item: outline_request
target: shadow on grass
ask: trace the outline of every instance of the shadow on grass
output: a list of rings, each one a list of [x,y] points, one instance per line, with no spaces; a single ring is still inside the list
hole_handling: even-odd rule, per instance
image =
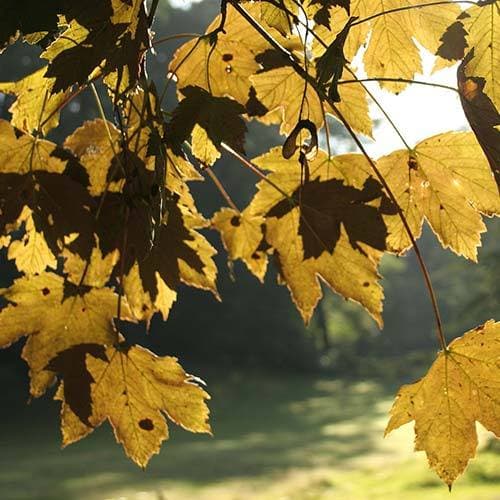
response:
[[[29,408],[26,414],[30,420],[24,424],[19,419],[2,438],[0,465],[0,497],[9,499],[88,498],[97,493],[130,487],[148,489],[174,482],[182,482],[197,486],[232,478],[255,477],[277,473],[292,468],[343,465],[348,459],[368,453],[374,446],[373,439],[379,437],[380,429],[374,430],[375,422],[385,415],[387,407],[379,404],[392,395],[391,391],[373,382],[356,382],[290,376],[279,379],[270,377],[235,378],[211,385],[214,438],[186,433],[171,426],[171,438],[163,447],[161,454],[153,458],[146,471],[140,470],[124,456],[121,447],[115,444],[110,432],[102,428],[81,442],[60,451],[58,445],[59,439],[55,417],[37,420],[37,408]]]

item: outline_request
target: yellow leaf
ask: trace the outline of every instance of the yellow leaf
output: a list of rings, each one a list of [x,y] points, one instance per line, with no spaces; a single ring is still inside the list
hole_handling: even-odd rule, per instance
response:
[[[256,74],[250,78],[256,90],[257,99],[270,111],[266,115],[256,118],[265,123],[281,123],[280,133],[287,135],[291,132],[301,118],[307,118],[319,128],[323,126],[324,120],[324,112],[335,116],[334,111],[325,103],[323,113],[322,103],[316,91],[301,78],[291,66],[286,65],[278,68]],[[369,114],[367,95],[362,85],[358,83],[348,83],[339,86],[339,93],[342,101],[337,104],[339,111],[355,131],[371,136],[372,132],[372,121]],[[344,79],[353,79],[347,71],[344,71]]]
[[[408,28],[412,24],[407,10],[402,12],[385,14],[370,21],[372,29],[369,43],[363,58],[365,70],[369,78],[379,77],[412,79],[417,72],[421,72],[422,68],[419,51],[412,38],[413,30]],[[371,15],[385,12],[408,4],[400,0],[371,0],[366,8],[367,14]],[[404,89],[407,83],[382,82],[381,86],[393,92],[398,92]]]
[[[231,260],[241,259],[252,273],[262,282],[266,273],[268,260],[265,252],[258,250],[264,238],[262,227],[265,221],[264,217],[252,215],[246,211],[239,213],[233,209],[227,208],[223,208],[212,217],[212,227],[219,231],[225,248]]]
[[[111,188],[103,199],[95,226],[100,253],[104,264],[113,266],[111,277],[123,278],[124,293],[135,318],[149,322],[157,311],[166,319],[177,295],[176,291],[180,283],[211,291],[218,297],[215,283],[217,272],[213,257],[215,250],[196,229],[207,224],[197,211],[185,180],[199,177],[182,155],[165,146],[164,149],[151,147],[154,136],[161,144],[161,137],[156,136],[155,99],[148,90],[149,105],[144,91],[139,91],[124,104],[127,110],[126,146],[117,141],[112,149],[104,121],[88,122],[64,143],[78,158],[89,175],[90,189],[94,196],[102,196],[109,181]],[[112,137],[118,137],[119,133],[112,125],[107,124]],[[160,188],[162,181],[168,188],[163,194]],[[109,255],[120,255],[116,260]]]
[[[319,128],[323,125],[323,114],[321,101],[315,90],[300,77],[292,66],[286,65],[281,67],[253,75],[250,79],[255,88],[258,100],[270,111],[273,121],[278,115],[280,124],[280,133],[287,136],[293,129],[301,118],[307,118]],[[279,115],[273,113],[279,109]],[[260,120],[266,122],[266,116]]]
[[[368,101],[368,95],[363,84],[355,82],[351,83],[339,84],[338,90],[341,101],[336,104],[339,111],[355,132],[359,132],[369,137],[372,137],[373,127],[373,121],[370,116]],[[350,72],[344,69],[342,78],[345,80],[353,80],[354,78]],[[335,117],[336,113],[327,106],[327,112]]]
[[[415,451],[426,451],[430,465],[449,487],[465,469],[469,460],[475,456],[477,444],[476,421],[500,437],[500,398],[500,323],[491,320],[468,332],[462,337],[456,339],[450,344],[447,352],[441,352],[426,375],[416,383],[402,386],[399,391],[391,411],[391,418],[387,426],[386,435],[398,427],[415,420]]]
[[[318,39],[314,38],[312,46],[314,58],[320,57],[346,24],[350,16],[345,9],[340,7],[334,7],[329,10],[330,15],[329,28],[321,24],[314,25],[314,31],[318,37],[324,44],[319,43]],[[361,47],[365,42],[370,29],[369,23],[361,23],[350,28],[344,47],[344,53],[347,60],[352,61]],[[366,0],[353,0],[350,7],[351,15],[361,18],[367,17],[367,12],[366,7],[368,3]]]
[[[106,75],[104,81],[113,91],[124,92],[130,89],[137,81],[144,52],[149,46],[149,35],[144,4],[142,0],[123,1],[119,0],[111,0],[111,5],[106,1],[92,9],[71,8],[65,18],[61,17],[60,27],[64,29],[60,36],[55,39],[41,55],[50,62],[45,77],[54,78],[53,92],[65,90],[75,84],[85,84],[87,80],[101,74]]]
[[[169,129],[168,140],[172,148],[178,147],[191,136],[192,154],[204,165],[212,165],[220,156],[219,147],[220,149],[222,141],[239,151],[243,151],[246,129],[246,125],[242,118],[245,108],[235,101],[226,97],[215,97],[198,87],[188,87],[182,88],[181,92],[185,97],[174,110]]]
[[[456,19],[458,15],[462,12],[458,4],[452,3],[447,4],[435,5],[414,8],[408,11],[408,16],[409,24],[407,28],[412,35],[432,54],[437,54],[441,42],[441,38],[447,29]],[[402,6],[419,6],[423,4],[418,0],[407,0]]]
[[[43,235],[36,230],[35,224],[30,210],[25,208],[26,215],[25,224],[25,233],[21,240],[15,240],[10,243],[8,254],[8,259],[14,260],[18,271],[28,274],[38,274],[44,271],[48,266],[55,270],[57,266],[57,259],[51,251]],[[24,215],[20,215],[20,220],[24,219]]]
[[[68,92],[62,92],[52,93],[54,79],[44,77],[45,67],[26,77],[16,82],[8,83],[0,83],[0,92],[16,95],[16,100],[9,110],[12,114],[11,124],[14,126],[29,133],[39,129],[43,134],[47,134],[50,130],[58,126],[59,122],[59,111],[68,95]]]
[[[185,373],[174,357],[158,357],[146,349],[138,346],[126,347],[110,347],[95,354],[87,354],[86,359],[87,378],[82,386],[65,380],[64,384],[58,392],[58,398],[62,400],[61,425],[64,446],[80,439],[100,425],[107,419],[113,428],[117,441],[123,445],[126,454],[141,467],[145,467],[153,454],[159,453],[162,442],[168,438],[167,419],[189,431],[197,433],[212,433],[208,422],[209,410],[205,402],[211,397],[198,385],[199,379]],[[83,388],[83,394],[76,395],[88,399],[91,405],[89,414],[80,416],[81,406],[73,405],[74,395],[70,391]]]
[[[81,285],[99,288],[104,286],[109,282],[113,270],[118,260],[119,252],[115,250],[104,257],[98,247],[94,247],[88,260],[82,259],[78,254],[71,253],[66,247],[62,254],[65,258],[64,271],[67,275],[67,279],[76,285]]]
[[[14,129],[8,122],[0,121],[0,231],[9,232],[18,228],[20,223],[28,217],[26,210],[30,212],[33,225],[28,227],[27,241],[31,242],[28,250],[36,252],[45,262],[39,260],[35,266],[38,273],[43,265],[52,267],[55,257],[61,251],[65,238],[71,234],[77,234],[72,248],[79,253],[87,256],[93,243],[92,230],[93,220],[90,212],[91,200],[86,189],[80,184],[64,173],[67,164],[66,159],[68,155],[51,142],[37,138]],[[40,239],[35,243],[33,230],[39,237],[43,235],[46,245]],[[21,248],[16,243],[13,252],[20,256]],[[50,252],[44,251],[47,245]],[[25,263],[28,267],[32,264]]]
[[[265,39],[256,35],[254,29],[232,6],[228,5],[226,21],[224,27],[225,33],[218,33],[216,45],[212,45],[208,37],[192,40],[183,45],[176,51],[169,67],[170,72],[175,74],[178,81],[178,90],[188,86],[196,86],[208,91],[215,97],[230,96],[242,105],[246,105],[249,100],[251,84],[249,77],[257,72],[260,67],[255,57],[271,47]],[[261,5],[245,3],[245,9],[258,18],[260,14]],[[220,24],[220,15],[207,28],[206,33],[212,33]],[[270,28],[272,34],[279,36],[278,32]]]
[[[89,191],[92,196],[97,196],[102,194],[107,186],[109,191],[115,191],[119,189],[116,183],[112,183],[108,186],[108,177],[112,165],[112,161],[115,155],[111,145],[111,141],[118,146],[120,138],[120,133],[112,123],[106,123],[100,119],[86,122],[65,139],[64,147],[69,150],[78,158],[80,163],[85,169],[89,178]],[[116,162],[114,168],[115,171],[117,169]]]
[[[316,306],[322,295],[320,280],[341,295],[362,304],[380,325],[383,294],[378,282],[379,276],[376,269],[385,245],[387,231],[382,215],[394,212],[378,183],[367,173],[366,166],[358,155],[346,155],[329,159],[322,150],[309,164],[309,180],[301,185],[301,167],[296,156],[287,161],[282,157],[280,148],[276,148],[253,161],[264,170],[271,170],[267,180],[280,188],[280,192],[264,180],[258,184],[258,192],[247,209],[251,215],[265,217],[266,228],[265,238],[276,254],[281,275],[290,290],[293,300],[305,321],[309,321]]]
[[[431,137],[417,144],[412,155],[407,151],[397,151],[378,160],[377,164],[403,211],[415,237],[420,236],[424,216],[444,247],[448,247],[458,254],[473,260],[477,259],[477,248],[480,244],[480,234],[486,230],[480,213],[491,215],[500,212],[500,200],[497,187],[487,161],[471,132],[450,132]],[[399,216],[386,217],[389,231],[388,244],[393,251],[401,252],[409,248],[410,242]]]
[[[56,145],[51,142],[39,139],[27,134],[16,135],[16,130],[6,121],[0,119],[0,173],[25,174],[32,171],[40,170],[55,173],[61,173],[67,164],[55,155]]]
[[[484,91],[489,97],[497,109],[500,109],[500,10],[497,2],[493,1],[488,1],[481,4],[475,5],[466,10],[460,17],[468,33],[468,43],[473,55],[466,67],[465,73],[467,77],[473,77],[484,78],[485,82]]]
[[[280,32],[284,36],[291,35],[294,26],[293,23],[293,16],[296,16],[298,10],[297,5],[291,0],[279,0],[277,5],[265,2],[260,2],[260,18],[256,18],[261,22],[263,22],[268,26],[274,28]]]
[[[53,374],[46,370],[47,365],[57,354],[75,345],[88,343],[111,344],[115,342],[117,337],[113,324],[113,318],[116,314],[118,297],[110,288],[91,289],[86,288],[82,291],[65,283],[64,279],[52,273],[44,273],[37,276],[18,278],[11,287],[3,291],[2,295],[10,304],[0,312],[0,347],[5,348],[24,336],[29,336],[23,350],[23,357],[30,365],[31,389],[32,396],[38,397],[43,394],[53,378]],[[127,319],[131,317],[125,301],[122,306],[122,318]]]

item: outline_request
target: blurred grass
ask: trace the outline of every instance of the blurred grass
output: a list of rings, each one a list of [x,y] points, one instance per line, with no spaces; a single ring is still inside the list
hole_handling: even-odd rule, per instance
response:
[[[20,413],[16,419],[2,425],[0,445],[0,496],[1,500],[28,499],[132,499],[143,500],[208,499],[212,500],[275,499],[422,499],[500,499],[500,447],[483,432],[480,437],[483,449],[471,464],[465,476],[457,481],[451,496],[445,487],[427,467],[425,455],[413,453],[413,429],[408,425],[383,440],[383,432],[392,398],[397,388],[375,381],[347,381],[305,376],[254,376],[245,378],[229,374],[225,380],[216,379],[208,386],[214,399],[211,404],[215,437],[195,436],[171,427],[171,439],[164,446],[160,455],[153,458],[146,471],[142,471],[125,458],[108,429],[101,428],[86,439],[61,451],[58,446],[57,415],[35,402]]]

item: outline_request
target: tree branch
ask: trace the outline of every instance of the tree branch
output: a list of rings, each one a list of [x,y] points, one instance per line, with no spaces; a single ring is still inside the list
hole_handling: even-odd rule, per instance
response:
[[[437,300],[432,284],[431,278],[419,247],[403,212],[393,192],[373,160],[368,154],[360,140],[336,105],[317,84],[314,78],[308,73],[304,69],[291,53],[283,47],[235,0],[228,0],[236,11],[267,41],[287,59],[300,77],[307,81],[315,90],[320,98],[328,103],[341,121],[361,152],[366,158],[379,181],[385,189],[387,194],[397,208],[398,214],[408,235],[416,254],[431,301],[437,328],[437,334],[439,342],[443,351],[447,352],[447,344],[445,339],[441,317]]]

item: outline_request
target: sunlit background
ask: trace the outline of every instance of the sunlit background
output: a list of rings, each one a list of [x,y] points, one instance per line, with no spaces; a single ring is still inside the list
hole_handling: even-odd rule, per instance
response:
[[[0,378],[2,401],[0,436],[0,499],[169,499],[295,499],[500,499],[500,446],[482,430],[479,457],[473,461],[465,477],[456,482],[452,497],[427,466],[424,453],[413,453],[412,425],[407,425],[384,440],[383,432],[391,402],[399,385],[423,376],[437,350],[431,307],[412,252],[403,258],[385,256],[382,265],[386,298],[383,331],[356,305],[345,302],[328,290],[309,327],[303,325],[285,287],[276,286],[276,274],[271,270],[263,287],[238,264],[228,270],[217,235],[206,233],[221,253],[219,287],[223,303],[197,290],[182,289],[167,324],[155,319],[149,334],[138,328],[128,331],[129,337],[161,354],[177,355],[187,370],[207,380],[215,437],[193,436],[172,427],[172,436],[144,472],[127,460],[106,425],[85,440],[61,451],[58,424],[58,405],[49,398],[28,402],[27,368],[19,358],[21,344],[0,353]],[[420,244],[434,280],[449,339],[495,316],[500,302],[500,224],[488,220],[489,232],[484,235],[477,266],[442,249],[429,229],[425,231]],[[396,96],[380,90],[375,83],[369,86],[410,145],[436,133],[467,128],[456,92],[416,85]],[[202,32],[219,10],[219,2],[211,0],[192,3],[185,0],[162,1],[155,27],[158,36],[182,32]],[[0,81],[16,80],[41,66],[38,49],[17,43],[1,56]],[[251,198],[255,179],[227,157],[214,166],[218,176],[241,207]],[[64,111],[61,125],[50,138],[60,140],[86,120],[98,117],[93,95],[84,93]],[[372,115],[377,121],[373,140],[363,139],[374,158],[402,147],[401,141],[374,106]],[[250,158],[283,141],[275,129],[252,124],[246,150]],[[162,89],[169,60],[180,40],[159,45],[156,54],[149,57],[149,72]],[[194,186],[202,211],[208,218],[225,202],[209,181]],[[455,67],[432,74],[433,60],[423,49],[425,71],[415,79],[455,86]],[[334,153],[354,150],[345,133],[331,120]],[[9,286],[16,273],[2,252],[0,286]],[[0,94],[0,116],[7,118],[11,99]],[[174,105],[173,91],[166,105]]]

